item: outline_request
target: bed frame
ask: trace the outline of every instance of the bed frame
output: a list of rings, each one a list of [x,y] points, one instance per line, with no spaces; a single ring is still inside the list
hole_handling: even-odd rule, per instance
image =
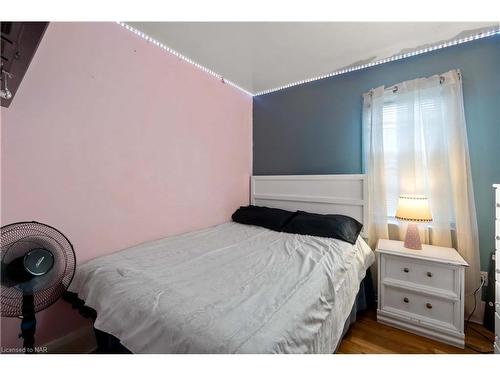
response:
[[[367,192],[365,174],[346,174],[344,175],[292,175],[258,176],[251,176],[251,204],[290,210],[300,210],[323,214],[332,213],[350,216],[362,223],[365,229],[367,222]],[[365,235],[364,228],[361,235]]]

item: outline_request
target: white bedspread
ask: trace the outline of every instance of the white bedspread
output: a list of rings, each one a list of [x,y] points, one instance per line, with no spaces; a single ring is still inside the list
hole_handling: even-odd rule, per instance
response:
[[[360,237],[355,245],[333,239],[276,232],[258,227],[239,224],[231,222],[207,229],[146,243],[80,264],[69,290],[77,293],[86,304],[97,311],[95,327],[119,338],[123,345],[135,353],[332,353],[336,347],[366,270],[374,262],[374,254]]]

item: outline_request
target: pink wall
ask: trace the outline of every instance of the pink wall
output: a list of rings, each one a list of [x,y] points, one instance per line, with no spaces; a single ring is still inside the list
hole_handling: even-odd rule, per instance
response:
[[[72,242],[80,262],[145,241],[225,222],[239,205],[248,203],[251,168],[251,97],[161,50],[114,23],[51,23],[10,108],[1,108],[2,203],[1,214],[2,225],[12,222],[33,219],[53,225],[67,235]],[[60,302],[38,315],[37,344],[45,343],[81,326],[84,322],[65,302]],[[19,320],[11,318],[2,318],[2,346],[22,345],[18,338]]]

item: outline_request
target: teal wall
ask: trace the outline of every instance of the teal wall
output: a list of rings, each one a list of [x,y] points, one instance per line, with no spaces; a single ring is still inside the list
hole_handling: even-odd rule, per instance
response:
[[[438,74],[456,68],[460,69],[463,75],[464,102],[480,239],[481,269],[488,270],[489,255],[494,248],[494,201],[492,183],[500,183],[500,35],[444,49],[402,60],[297,86],[265,95],[254,97],[253,106],[253,171],[255,175],[276,174],[341,174],[362,172],[361,131],[362,93],[381,85],[387,86],[406,80]]]

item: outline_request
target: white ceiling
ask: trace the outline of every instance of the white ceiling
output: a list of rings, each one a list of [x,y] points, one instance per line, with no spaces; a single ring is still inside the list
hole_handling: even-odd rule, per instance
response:
[[[392,56],[404,50],[416,50],[426,45],[430,45],[498,27],[498,22],[408,22],[404,23],[386,22],[206,22],[129,22],[128,24],[161,42],[171,48],[219,74],[243,88],[253,93],[275,88],[286,84],[329,73],[345,67]]]

